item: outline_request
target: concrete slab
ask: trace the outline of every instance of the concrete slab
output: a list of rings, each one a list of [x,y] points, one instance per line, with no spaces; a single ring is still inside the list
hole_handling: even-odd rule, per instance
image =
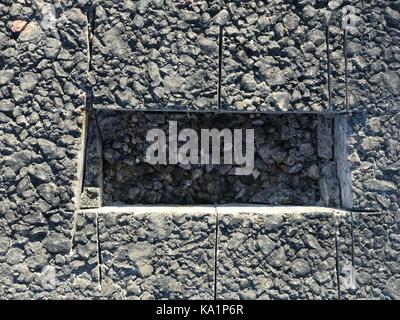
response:
[[[349,231],[352,229],[352,241],[349,232],[339,234],[339,242],[346,243],[346,246],[339,246],[338,253],[342,264],[341,281],[341,294],[343,299],[379,299],[383,300],[392,299],[400,299],[400,232],[398,220],[398,216],[388,212],[379,214],[359,213],[353,213],[353,225],[348,217],[342,221],[342,228]],[[351,252],[348,245],[353,242]]]
[[[189,214],[185,211],[178,213],[171,213],[168,209],[164,210],[160,209],[158,213],[142,209],[138,211],[134,210],[129,213],[114,213],[113,209],[99,215],[99,228],[100,250],[102,269],[102,279],[101,286],[103,295],[108,298],[147,299],[214,299],[214,272],[216,213],[214,208],[204,208],[196,211],[196,214]]]
[[[336,231],[336,217],[342,213],[332,211],[328,212],[319,208],[295,209],[288,209],[280,207],[276,209],[265,208],[259,209],[248,208],[239,211],[236,209],[230,212],[230,208],[219,209],[217,269],[217,299],[334,299],[338,298],[335,237]]]
[[[143,109],[174,110],[211,110],[217,108],[219,39],[219,26],[214,23],[212,18],[219,11],[218,1],[203,1],[199,3],[191,1],[127,1],[123,3],[99,0],[97,1],[95,34],[93,42],[93,74],[96,82],[94,86],[95,108],[106,109]]]
[[[297,4],[275,0],[266,2],[262,1],[237,1],[225,0],[225,8],[227,17],[223,30],[222,67],[222,101],[221,108],[227,110],[239,110],[252,111],[256,110],[277,112],[296,111],[326,111],[328,102],[327,79],[327,62],[325,28],[325,15],[328,11],[326,7],[301,3]]]
[[[347,132],[347,139],[348,161],[352,182],[353,208],[357,210],[367,211],[383,212],[389,210],[396,213],[399,209],[400,199],[400,191],[398,187],[400,183],[400,127],[399,123],[400,115],[400,107],[377,111],[372,114],[360,113],[349,117]]]

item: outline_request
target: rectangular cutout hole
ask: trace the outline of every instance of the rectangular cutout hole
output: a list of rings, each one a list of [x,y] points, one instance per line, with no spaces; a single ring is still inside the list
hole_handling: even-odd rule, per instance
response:
[[[93,183],[93,172],[97,172],[102,191],[104,205],[175,204],[182,205],[240,203],[274,205],[342,207],[340,186],[347,177],[339,171],[347,167],[336,163],[345,161],[346,152],[338,152],[338,146],[347,144],[337,142],[338,121],[334,118],[340,116],[299,113],[286,114],[200,113],[125,111],[103,111],[97,111],[97,121],[100,131],[102,167],[98,161],[86,163],[86,169],[91,172],[90,189],[96,187]],[[198,164],[169,164],[169,132],[172,121],[177,123],[177,135],[184,129],[191,129],[198,135]],[[224,139],[221,139],[220,152],[220,164],[204,164],[201,156],[202,138],[201,129],[217,129],[219,134],[224,128],[231,132],[233,145],[231,149],[233,164],[225,164],[224,147]],[[234,129],[241,129],[242,145],[242,155],[246,154],[246,129],[254,129],[254,168],[249,175],[234,175],[234,168],[241,167],[234,162],[236,149]],[[166,156],[167,164],[150,164],[146,162],[146,152],[153,141],[146,142],[146,134],[153,129],[158,129],[165,133],[166,141]],[[94,152],[89,140],[87,152]],[[185,142],[178,141],[178,151]],[[252,167],[251,159],[246,166]],[[95,158],[87,155],[87,159]]]

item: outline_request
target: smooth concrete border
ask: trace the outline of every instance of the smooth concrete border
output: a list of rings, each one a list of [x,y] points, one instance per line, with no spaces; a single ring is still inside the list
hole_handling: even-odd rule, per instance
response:
[[[213,214],[217,213],[222,215],[227,214],[245,214],[249,213],[254,214],[313,214],[324,213],[339,216],[348,214],[351,212],[346,210],[325,207],[311,206],[270,206],[246,204],[225,204],[223,205],[183,205],[179,206],[175,205],[136,205],[130,206],[126,205],[116,206],[107,206],[91,209],[83,209],[78,211],[82,213],[87,213],[110,214],[108,213],[122,214],[126,213],[133,214],[141,214],[145,213],[160,214],[164,213],[189,214],[201,214],[208,213]]]

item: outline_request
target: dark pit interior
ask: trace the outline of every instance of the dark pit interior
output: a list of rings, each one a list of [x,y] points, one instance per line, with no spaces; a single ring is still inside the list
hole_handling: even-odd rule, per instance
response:
[[[340,207],[340,191],[334,143],[334,117],[311,114],[287,114],[283,115],[224,113],[173,113],[106,111],[97,111],[89,123],[86,163],[85,187],[101,187],[103,205],[138,204],[203,204],[248,203],[272,205],[288,205]],[[178,134],[184,128],[194,129],[199,135],[199,151],[201,146],[200,137],[201,129],[254,129],[254,170],[248,175],[233,175],[235,164],[224,164],[223,149],[221,144],[221,164],[150,164],[145,161],[146,150],[154,142],[146,142],[146,135],[149,130],[156,128],[164,130],[168,142],[168,130],[170,121],[176,121]],[[245,136],[243,131],[243,153],[245,153]],[[185,142],[178,142],[179,149]]]

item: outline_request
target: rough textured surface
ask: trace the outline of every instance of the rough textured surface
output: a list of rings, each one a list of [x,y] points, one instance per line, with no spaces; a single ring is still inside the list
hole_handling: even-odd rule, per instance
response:
[[[399,6],[398,1],[387,1],[383,0],[365,1],[356,0],[351,3],[356,8],[357,20],[357,29],[353,30],[349,35],[349,46],[348,50],[349,64],[349,88],[350,98],[349,100],[351,109],[360,109],[368,111],[372,117],[377,113],[391,112],[399,107],[400,99],[400,50],[398,44],[400,40],[399,13]]]
[[[288,111],[321,111],[327,109],[327,71],[325,24],[325,15],[328,11],[325,5],[312,7],[309,1],[231,1],[227,0],[224,8],[228,17],[224,29],[222,65],[222,108],[239,110]]]
[[[122,3],[100,0],[97,4],[95,37],[93,45],[93,67],[96,83],[94,87],[96,108],[161,109],[200,110],[217,108],[219,36],[219,27],[212,18],[219,12],[217,1],[126,1]]]
[[[353,190],[353,209],[381,212],[389,210],[394,213],[398,212],[400,205],[400,189],[399,191],[400,180],[400,104],[391,108],[374,109],[372,112],[355,115],[349,118],[348,133],[348,159],[351,171]]]
[[[93,43],[93,77],[97,108],[117,109],[206,110],[219,108],[240,111],[312,111],[345,110],[345,73],[344,34],[342,29],[343,1],[255,1],[214,0],[210,1],[187,0],[127,1],[118,4],[103,0],[97,0],[96,5],[95,35]],[[331,66],[331,78],[328,84],[328,61]],[[332,94],[329,99],[328,89],[330,85]],[[328,60],[327,43],[330,51]],[[330,28],[326,35],[328,24]]]
[[[358,1],[354,2],[359,17],[358,28],[349,35],[349,82],[350,104],[352,109],[361,109],[364,113],[350,117],[348,129],[349,160],[352,172],[354,208],[359,210],[378,211],[389,210],[395,214],[399,209],[400,197],[399,191],[400,179],[400,127],[399,123],[400,115],[400,53],[398,45],[400,39],[398,3],[394,1],[390,2],[377,0],[372,2]]]
[[[102,268],[102,293],[104,297],[111,298],[146,299],[212,299],[214,295],[214,267],[216,212],[211,206],[209,209],[192,214],[178,213],[169,213],[167,208],[163,211],[155,213],[116,214],[112,212],[99,215],[99,233]]]
[[[86,17],[78,6],[72,7],[68,3],[60,2],[49,11],[48,5],[38,1],[15,1],[1,0],[0,5],[0,127],[0,218],[1,223],[0,288],[1,298],[28,298],[32,299],[55,298],[78,296],[72,289],[73,275],[70,268],[71,235],[76,181],[78,151],[80,146],[82,119],[81,114],[85,101],[85,74],[88,69],[87,22]],[[18,20],[27,22],[24,28],[13,28]]]
[[[82,299],[93,298],[97,298],[101,297],[100,284],[100,276],[99,253],[98,249],[99,245],[98,234],[98,215],[95,213],[90,213],[78,212],[76,218],[75,225],[75,229],[72,246],[72,256],[71,271],[74,276],[72,289],[75,295]]]
[[[263,115],[195,114],[135,113],[107,113],[99,115],[99,124],[103,139],[104,165],[104,186],[105,202],[109,204],[123,202],[130,204],[141,203],[177,203],[182,204],[239,202],[244,203],[261,203],[277,205],[317,205],[340,206],[334,158],[332,150],[333,141],[331,120],[313,115],[283,115],[279,116]],[[242,176],[233,175],[234,166],[223,164],[224,158],[221,150],[221,165],[205,165],[201,164],[153,165],[145,162],[146,150],[151,143],[146,142],[146,133],[153,128],[163,129],[168,135],[168,121],[177,121],[178,132],[185,128],[195,129],[199,134],[201,129],[254,129],[255,141],[254,171],[250,175]],[[199,136],[199,149],[202,142]],[[179,142],[178,147],[184,144]]]
[[[270,214],[266,208],[265,214],[252,214],[250,209],[234,214],[221,214],[219,220],[218,249],[217,298],[228,299],[337,299],[337,289],[335,230],[336,220],[333,214],[319,213],[317,209],[312,213],[283,213]]]
[[[343,11],[343,1],[329,1],[328,5],[331,9],[326,22],[327,27],[326,38],[327,36],[326,43],[329,49],[329,53],[325,53],[327,58],[326,63],[328,71],[327,75],[328,79],[326,80],[328,100],[327,109],[335,111],[342,111],[349,107],[346,103],[346,94],[349,94],[346,90],[346,55],[345,51],[346,39],[345,30],[342,28],[343,24],[343,20],[346,12]],[[348,31],[347,40],[350,36],[349,35],[352,29]],[[349,23],[355,23],[352,19]],[[350,19],[346,19],[347,22]]]
[[[399,276],[400,268],[400,233],[398,216],[391,213],[371,214],[355,214],[353,216],[353,246],[349,246],[352,242],[350,237],[351,222],[349,217],[345,217],[341,223],[341,230],[346,232],[341,232],[339,238],[339,243],[344,244],[339,247],[340,262],[343,261],[341,276],[341,291],[343,299],[400,299],[400,280]]]
[[[78,0],[59,0],[51,7],[48,0],[0,0],[0,299],[131,298],[174,297],[182,298],[213,297],[212,282],[199,281],[188,266],[197,265],[189,251],[175,259],[185,267],[172,270],[173,286],[160,290],[155,285],[163,282],[161,261],[175,262],[170,256],[150,260],[156,281],[143,281],[138,274],[126,275],[126,261],[131,269],[136,260],[113,254],[125,248],[119,245],[128,239],[148,243],[166,228],[153,228],[150,215],[146,218],[118,217],[143,228],[126,233],[127,225],[116,223],[111,233],[104,229],[105,221],[101,220],[104,232],[99,233],[96,214],[76,212],[80,191],[84,191],[82,204],[88,207],[97,205],[101,179],[88,169],[84,177],[77,177],[81,166],[78,157],[85,120],[95,121],[93,112],[85,118],[81,116],[85,105],[90,108],[94,89],[96,108],[202,110],[222,108],[239,111],[307,111],[346,110],[346,99],[344,43],[340,26],[342,13],[332,20],[328,41],[331,51],[331,83],[327,79],[325,25],[332,11],[339,11],[346,1],[197,1],[129,0],[121,2]],[[358,29],[350,31],[347,51],[349,108],[364,111],[349,118],[347,140],[332,144],[330,135],[319,135],[318,152],[328,156],[339,145],[348,145],[354,208],[358,210],[378,211],[379,215],[361,215],[351,223],[346,216],[339,221],[337,243],[341,298],[358,299],[399,299],[399,235],[398,231],[399,199],[399,82],[399,1],[374,0],[368,1],[354,0]],[[244,268],[237,268],[241,281],[228,283],[233,289],[221,286],[221,294],[242,298],[259,297],[277,298],[336,297],[339,291],[332,279],[327,281],[315,271],[321,266],[320,252],[306,247],[306,233],[312,234],[324,248],[332,248],[331,234],[323,239],[319,231],[333,225],[324,214],[321,218],[300,219],[293,217],[283,222],[280,239],[274,239],[274,232],[268,233],[272,243],[282,245],[287,261],[304,259],[294,264],[266,270],[263,265],[271,257],[256,251],[231,250],[228,243],[238,241],[231,227],[235,222],[221,222],[222,246],[226,245],[226,264],[217,267],[231,270],[241,261],[231,260],[236,254],[243,257]],[[188,214],[181,225],[168,217],[166,224],[172,228],[170,238],[157,244],[155,253],[182,243],[196,247],[196,254],[210,262],[207,253],[215,243],[206,222]],[[266,209],[256,217],[240,217],[237,222],[251,239],[249,249],[272,220],[256,225],[271,209]],[[87,164],[101,165],[100,151],[92,138],[96,127],[90,123]],[[320,191],[333,184],[328,175],[336,167],[330,164],[321,176]],[[189,242],[188,233],[209,235],[209,242]],[[98,249],[100,236],[110,245],[102,256]],[[80,190],[79,178],[84,178],[91,189]],[[330,128],[331,124],[319,121],[319,128]],[[304,276],[307,264],[313,277]],[[272,273],[274,277],[271,291],[268,279]],[[327,90],[328,83],[332,90],[331,101]],[[329,192],[325,192],[324,201],[331,199]],[[142,240],[141,230],[149,230]],[[218,51],[222,39],[222,56]],[[91,6],[97,6],[95,17]],[[287,269],[290,277],[280,272]],[[222,98],[218,101],[218,85]],[[198,247],[207,243],[205,251]],[[193,283],[186,280],[194,275]]]

